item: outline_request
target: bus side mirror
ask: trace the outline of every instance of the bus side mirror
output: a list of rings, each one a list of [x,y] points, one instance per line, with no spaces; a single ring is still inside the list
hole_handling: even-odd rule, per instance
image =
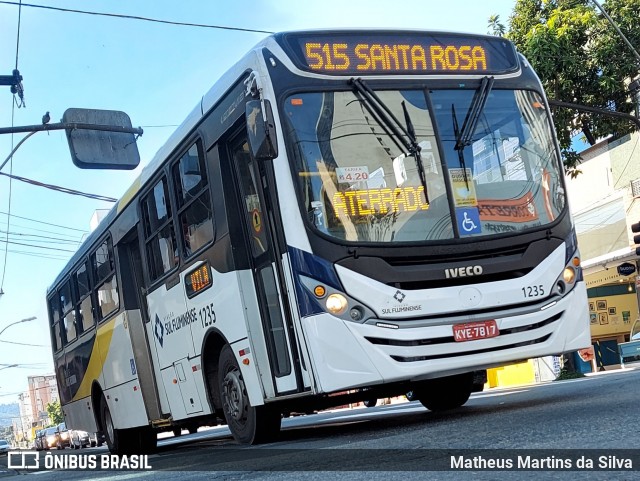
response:
[[[269,100],[251,100],[246,103],[246,117],[248,137],[248,141],[252,156],[258,160],[273,160],[278,154],[275,124]]]

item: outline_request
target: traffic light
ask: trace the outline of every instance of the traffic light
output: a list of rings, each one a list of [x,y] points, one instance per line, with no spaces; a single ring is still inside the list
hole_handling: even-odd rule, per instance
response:
[[[631,229],[633,233],[640,233],[640,221],[631,225]],[[640,243],[640,234],[639,235],[635,235],[633,239],[634,243],[634,244],[639,245]],[[636,254],[636,255],[640,255],[640,246],[637,246],[635,250]]]

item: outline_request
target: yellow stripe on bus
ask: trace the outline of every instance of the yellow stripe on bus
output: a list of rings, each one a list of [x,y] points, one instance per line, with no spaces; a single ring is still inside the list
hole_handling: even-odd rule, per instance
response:
[[[124,194],[118,202],[117,208],[117,212],[120,213],[129,203],[137,193],[140,188],[140,176],[138,176]]]
[[[97,338],[92,350],[90,359],[83,377],[81,384],[72,400],[75,401],[90,396],[93,381],[99,379],[104,367],[104,362],[107,357],[117,317],[116,316],[98,329],[97,334]]]

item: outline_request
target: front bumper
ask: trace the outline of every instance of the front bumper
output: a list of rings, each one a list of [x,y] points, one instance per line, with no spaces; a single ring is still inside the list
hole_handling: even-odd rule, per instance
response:
[[[483,313],[482,319],[495,319],[501,334],[493,338],[456,343],[453,337],[452,324],[475,320],[463,315],[445,316],[441,319],[430,319],[428,325],[421,323],[420,327],[403,327],[392,329],[375,326],[375,320],[360,324],[341,320],[328,314],[306,317],[302,321],[312,362],[318,383],[317,391],[326,393],[366,386],[405,381],[416,381],[503,365],[527,359],[573,351],[590,345],[588,303],[584,284],[579,283],[572,291],[562,298],[542,300],[538,304]]]

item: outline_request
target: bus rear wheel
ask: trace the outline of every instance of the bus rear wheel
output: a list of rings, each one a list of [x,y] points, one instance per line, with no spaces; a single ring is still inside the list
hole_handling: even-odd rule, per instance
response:
[[[473,373],[466,373],[457,375],[444,377],[421,382],[413,391],[415,397],[428,409],[435,412],[448,410],[457,408],[465,404],[468,400],[472,391],[473,385]]]
[[[223,349],[220,355],[219,368],[219,386],[223,407],[224,414],[229,428],[236,441],[245,444],[258,444],[268,442],[274,439],[280,431],[281,414],[267,406],[251,406],[243,377],[231,348],[227,345]]]
[[[121,455],[138,454],[147,454],[153,452],[157,446],[157,437],[155,431],[149,426],[127,429],[116,429],[106,400],[103,394],[101,401],[100,410],[100,416],[101,424],[109,450],[113,454]]]

